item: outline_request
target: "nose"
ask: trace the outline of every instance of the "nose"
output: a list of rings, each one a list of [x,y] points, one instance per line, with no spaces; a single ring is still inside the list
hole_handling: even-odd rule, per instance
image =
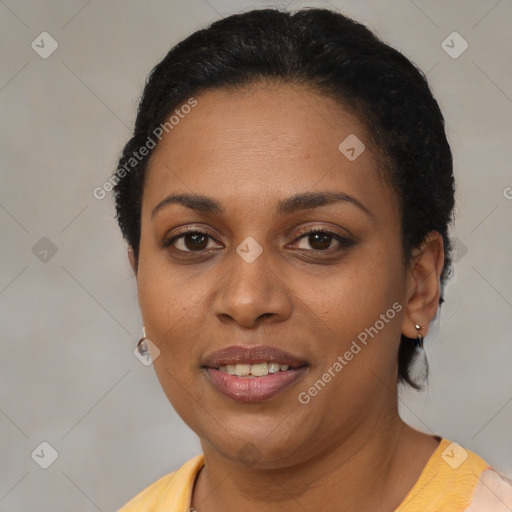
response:
[[[271,266],[264,250],[254,261],[246,260],[235,251],[226,263],[229,269],[219,283],[215,294],[213,306],[215,315],[223,322],[233,322],[247,328],[252,328],[262,321],[273,323],[285,321],[292,315],[292,297],[289,289],[285,283],[283,274]]]

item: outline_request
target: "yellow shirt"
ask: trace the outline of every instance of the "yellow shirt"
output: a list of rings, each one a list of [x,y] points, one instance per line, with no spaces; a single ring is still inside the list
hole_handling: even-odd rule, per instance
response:
[[[443,438],[424,468],[419,478],[395,512],[512,512],[512,482],[493,469],[479,456],[455,443]],[[196,476],[204,464],[204,455],[201,454],[188,461],[177,470],[162,477],[135,496],[117,512],[192,512],[191,503],[192,490]]]

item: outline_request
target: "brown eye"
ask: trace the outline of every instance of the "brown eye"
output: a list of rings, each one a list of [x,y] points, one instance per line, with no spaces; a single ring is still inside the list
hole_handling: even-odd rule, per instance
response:
[[[188,230],[180,234],[176,235],[165,241],[164,240],[163,247],[166,248],[173,246],[177,251],[188,252],[200,252],[212,247],[208,245],[209,241],[214,239],[209,234],[195,230]]]
[[[322,229],[311,229],[302,231],[302,236],[298,239],[303,246],[297,247],[300,249],[315,253],[335,252],[349,247],[355,242],[347,238],[343,237],[337,233]],[[331,245],[334,240],[338,243],[338,247],[331,250]],[[310,245],[311,249],[306,246]]]
[[[208,235],[200,233],[189,233],[182,236],[183,243],[186,249],[193,251],[202,250],[206,248],[208,244]]]
[[[325,233],[312,233],[307,236],[308,242],[313,249],[318,250],[325,250],[329,248],[334,237],[332,235]]]

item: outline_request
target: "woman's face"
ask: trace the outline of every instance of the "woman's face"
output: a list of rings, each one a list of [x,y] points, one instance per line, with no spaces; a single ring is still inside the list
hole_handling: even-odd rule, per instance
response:
[[[141,217],[141,238],[137,277],[139,302],[147,335],[161,352],[153,363],[162,387],[176,411],[201,439],[204,450],[265,467],[278,467],[306,460],[356,432],[368,437],[382,414],[394,413],[397,353],[401,332],[414,337],[406,312],[410,283],[402,264],[399,211],[395,194],[378,178],[379,158],[373,153],[363,125],[332,100],[291,86],[257,87],[249,92],[218,90],[196,96],[197,104],[163,137],[152,156],[145,181]],[[205,197],[200,201],[163,200],[178,194]],[[280,370],[287,357],[271,349],[287,352],[295,369]],[[277,372],[258,376],[230,375],[230,362],[238,373]],[[231,348],[261,349],[246,354]],[[185,229],[200,232],[182,236]]]

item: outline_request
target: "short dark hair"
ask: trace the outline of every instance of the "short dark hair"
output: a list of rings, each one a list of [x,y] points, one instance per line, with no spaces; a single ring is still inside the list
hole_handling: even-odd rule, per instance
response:
[[[275,9],[258,9],[226,17],[194,33],[176,45],[150,73],[140,100],[133,135],[124,147],[115,175],[114,194],[118,223],[138,262],[141,227],[141,206],[145,173],[152,150],[134,163],[133,155],[143,146],[171,112],[194,94],[213,89],[249,86],[260,81],[295,84],[333,98],[363,121],[368,130],[372,145],[382,156],[383,176],[397,195],[401,213],[401,235],[404,265],[409,264],[412,249],[420,245],[430,230],[437,230],[443,237],[445,262],[441,276],[440,305],[443,301],[444,285],[451,274],[451,243],[448,232],[453,213],[455,188],[451,152],[445,133],[443,116],[423,73],[401,53],[387,45],[363,25],[333,10],[321,8],[308,8],[292,12]],[[413,340],[402,335],[398,355],[398,380],[416,389],[422,389],[409,375],[416,351]]]

